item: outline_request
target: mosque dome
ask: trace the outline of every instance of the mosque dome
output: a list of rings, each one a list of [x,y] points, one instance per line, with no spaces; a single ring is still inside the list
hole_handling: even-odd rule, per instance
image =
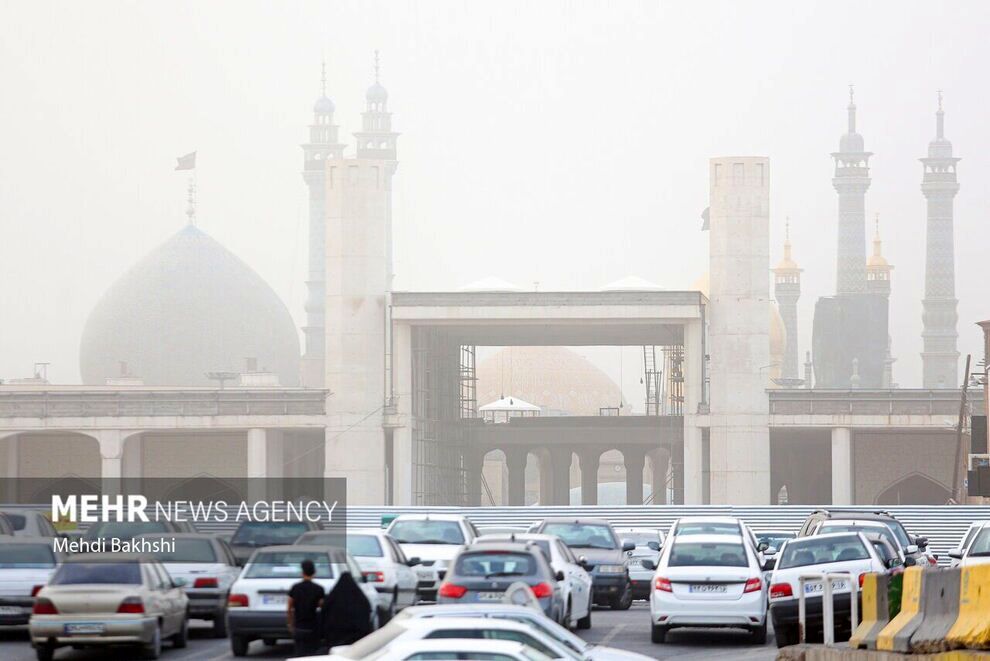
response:
[[[145,385],[190,386],[216,385],[204,375],[212,371],[244,372],[248,357],[257,360],[257,370],[274,373],[282,386],[297,385],[300,355],[299,338],[293,319],[281,299],[254,270],[214,239],[190,224],[148,254],[115,282],[92,310],[83,330],[80,352],[81,373],[84,384],[103,385],[108,377],[120,375],[124,363],[128,373],[142,379]]]
[[[547,409],[549,413],[560,412],[570,415],[598,416],[601,408],[619,406],[621,395],[618,385],[601,370],[584,357],[565,347],[547,346],[504,348],[480,362],[477,369],[477,399],[479,403],[494,402],[506,394]]]
[[[369,87],[366,93],[366,98],[368,101],[381,102],[387,101],[388,95],[387,91],[381,84],[376,81],[373,85]]]
[[[331,113],[335,111],[335,105],[329,97],[323,95],[318,98],[314,105],[314,112],[318,113],[327,114]]]

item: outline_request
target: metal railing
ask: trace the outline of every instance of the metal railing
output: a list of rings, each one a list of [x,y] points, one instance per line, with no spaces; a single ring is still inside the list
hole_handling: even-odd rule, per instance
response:
[[[834,415],[838,414],[861,415],[958,415],[961,394],[959,390],[917,390],[911,389],[871,390],[782,389],[769,391],[770,413],[788,415]],[[979,397],[970,396],[974,414],[981,411],[983,407]]]
[[[822,574],[803,574],[798,577],[798,603],[799,643],[805,643],[807,626],[806,619],[806,585],[822,585],[822,612],[823,642],[826,647],[835,645],[834,634],[834,620],[833,581],[847,581],[849,586],[851,604],[850,609],[851,631],[855,631],[859,621],[858,612],[858,581],[851,572],[829,572]]]

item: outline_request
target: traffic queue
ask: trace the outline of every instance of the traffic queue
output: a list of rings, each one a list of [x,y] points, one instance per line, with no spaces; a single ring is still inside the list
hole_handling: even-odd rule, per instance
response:
[[[823,639],[823,594],[832,594],[831,620],[837,641],[852,631],[850,607],[868,575],[897,575],[909,567],[936,564],[924,537],[912,536],[890,513],[825,508],[809,515],[800,529],[753,529],[738,517],[683,516],[666,529],[616,528],[607,520],[582,516],[546,518],[525,526],[479,526],[460,514],[404,514],[384,520],[381,528],[348,528],[345,538],[310,523],[245,522],[230,536],[160,528],[161,523],[125,522],[88,528],[81,537],[135,539],[168,536],[175,544],[155,554],[59,554],[51,540],[60,533],[27,510],[0,513],[0,626],[26,626],[38,660],[49,661],[63,648],[129,646],[145,658],[158,658],[166,648],[186,646],[190,619],[207,620],[212,637],[229,638],[231,653],[239,658],[290,640],[300,658],[361,659],[475,658],[475,654],[498,654],[498,658],[633,659],[646,657],[586,642],[573,632],[592,628],[595,608],[626,610],[638,598],[648,601],[652,642],[663,645],[672,631],[685,628],[727,628],[748,631],[753,644],[766,644],[771,625],[778,648],[798,642],[799,610],[804,610],[806,640]],[[949,556],[952,565],[990,563],[990,522],[974,522]],[[829,582],[807,580],[808,575],[830,575]]]

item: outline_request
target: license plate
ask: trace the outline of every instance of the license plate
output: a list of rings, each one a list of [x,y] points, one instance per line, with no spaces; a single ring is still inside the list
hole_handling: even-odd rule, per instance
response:
[[[26,609],[16,606],[0,606],[0,615],[19,615],[24,613]]]
[[[288,600],[287,595],[263,595],[261,600],[263,605],[287,605]]]
[[[419,570],[417,573],[418,579],[424,579],[429,580],[434,578],[434,574],[432,570]]]
[[[691,584],[689,587],[689,592],[694,593],[709,593],[722,594],[727,592],[727,585],[717,584]]]
[[[822,593],[824,589],[823,583],[806,583],[804,588],[805,594],[813,594]],[[837,580],[831,582],[832,591],[834,592],[846,590],[848,586],[846,581],[842,580]]]
[[[101,623],[68,623],[64,625],[64,632],[69,635],[101,634],[105,632],[105,624]]]
[[[500,601],[504,597],[504,593],[500,592],[479,592],[478,597],[479,601]]]

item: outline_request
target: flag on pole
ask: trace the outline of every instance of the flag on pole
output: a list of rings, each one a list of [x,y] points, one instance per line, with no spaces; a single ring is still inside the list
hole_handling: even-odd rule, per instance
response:
[[[177,165],[175,169],[176,171],[183,170],[191,170],[195,169],[196,157],[196,153],[195,151],[177,158]]]

